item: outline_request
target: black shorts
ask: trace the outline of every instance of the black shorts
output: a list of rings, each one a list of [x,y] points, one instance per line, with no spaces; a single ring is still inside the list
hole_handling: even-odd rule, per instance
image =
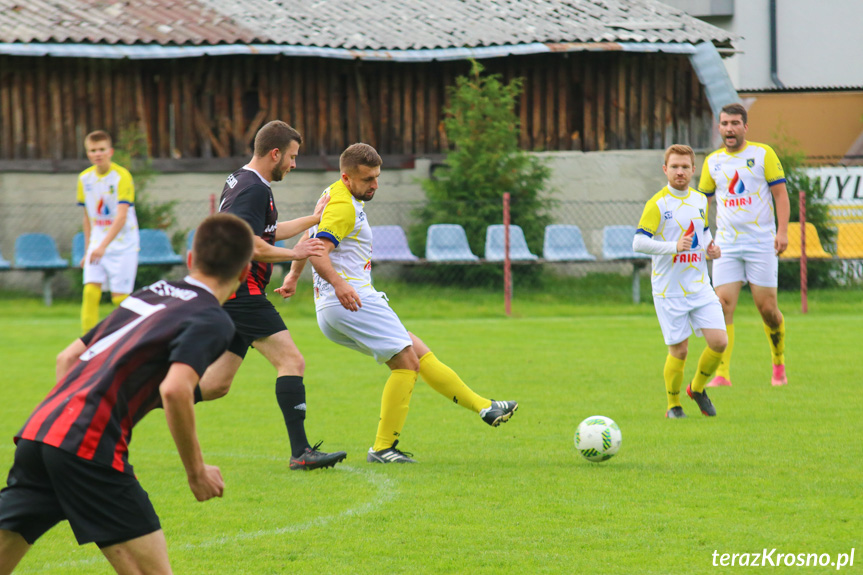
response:
[[[233,321],[236,329],[234,337],[228,348],[229,351],[241,357],[245,356],[248,349],[255,340],[270,336],[281,331],[288,330],[282,318],[271,302],[263,295],[253,295],[231,299],[224,303],[223,307]]]
[[[0,492],[0,528],[18,533],[31,545],[46,532],[62,520],[68,520],[79,545],[94,542],[102,548],[149,534],[161,529],[159,520],[147,494],[134,476],[120,472],[107,466],[83,459],[63,450],[42,443],[21,439],[18,443],[13,464],[7,480],[8,486]]]

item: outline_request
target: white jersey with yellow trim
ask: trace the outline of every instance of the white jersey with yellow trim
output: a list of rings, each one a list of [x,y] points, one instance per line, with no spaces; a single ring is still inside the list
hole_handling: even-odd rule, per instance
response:
[[[310,236],[330,240],[336,247],[330,254],[330,260],[336,272],[355,288],[362,300],[365,296],[378,294],[371,283],[372,232],[364,211],[364,202],[353,197],[343,181],[339,180],[327,188],[321,196],[329,194],[330,200],[324,210],[319,224],[309,230]],[[341,304],[335,295],[333,287],[315,272],[313,276],[315,303],[318,310],[327,307]]]
[[[711,238],[707,224],[708,214],[708,201],[706,196],[690,187],[684,195],[679,191],[666,186],[652,197],[646,204],[636,232],[660,241],[676,243],[683,234],[689,231],[693,232],[693,242],[690,250],[675,254],[652,255],[652,288],[654,297],[670,298],[675,297],[692,297],[708,289],[712,289],[706,263],[706,248]]]
[[[107,247],[105,252],[139,251],[138,223],[134,206],[135,192],[131,174],[124,168],[112,162],[107,173],[103,175],[98,174],[94,165],[79,174],[77,186],[77,204],[83,206],[89,219],[91,231],[88,246],[94,247],[99,245],[116,218],[118,205],[125,203],[129,205],[125,225]]]
[[[704,163],[699,184],[699,190],[709,196],[716,195],[717,215],[717,226],[716,243],[725,248],[740,245],[761,244],[772,251],[776,230],[773,198],[769,187],[786,181],[782,165],[771,146],[748,141],[742,150],[732,153],[723,148],[708,155]]]

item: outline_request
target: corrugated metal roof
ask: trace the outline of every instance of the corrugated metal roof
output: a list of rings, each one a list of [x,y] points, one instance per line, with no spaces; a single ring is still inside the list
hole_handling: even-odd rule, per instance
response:
[[[145,60],[186,58],[206,56],[243,55],[281,55],[293,57],[315,57],[352,60],[411,62],[477,59],[557,52],[602,51],[659,52],[691,55],[697,51],[691,43],[605,43],[559,43],[549,44],[535,43],[510,46],[500,46],[469,48],[446,48],[423,50],[352,50],[336,48],[265,44],[236,44],[185,46],[139,45],[114,44],[103,45],[68,43],[0,43],[0,54],[15,56],[118,59]]]
[[[243,0],[137,0],[133,1],[67,0],[0,0],[0,43],[152,44],[159,45],[269,44],[353,50],[423,50],[579,42],[658,43],[695,43],[706,41],[727,45],[737,37],[654,0],[420,0],[377,0],[363,4],[353,0]]]

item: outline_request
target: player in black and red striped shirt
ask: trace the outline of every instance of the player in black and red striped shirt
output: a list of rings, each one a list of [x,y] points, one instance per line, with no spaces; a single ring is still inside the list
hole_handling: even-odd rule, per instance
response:
[[[221,195],[219,211],[233,213],[248,222],[256,237],[251,273],[244,284],[224,307],[234,322],[237,331],[227,351],[207,372],[200,383],[202,400],[216,399],[226,394],[250,346],[258,350],[277,370],[276,395],[288,432],[291,448],[290,469],[306,470],[333,466],[347,456],[343,451],[328,453],[319,450],[321,442],[311,447],[305,433],[306,399],[304,380],[305,361],[278,312],[266,296],[266,288],[270,280],[273,263],[302,259],[324,253],[324,245],[321,240],[306,241],[292,249],[276,247],[274,242],[296,236],[318,223],[327,199],[319,201],[313,215],[279,223],[270,182],[279,181],[296,166],[296,159],[302,139],[301,134],[285,123],[277,120],[268,123],[260,129],[255,138],[253,159],[247,165],[228,176]]]
[[[15,437],[17,448],[6,486],[0,493],[0,573],[10,573],[36,540],[58,522],[68,520],[79,544],[95,542],[118,573],[170,573],[167,550],[159,520],[147,495],[135,477],[127,456],[132,429],[149,411],[162,406],[193,492],[199,502],[223,495],[224,483],[218,468],[205,464],[195,430],[194,389],[205,369],[225,351],[234,334],[233,322],[221,306],[247,277],[253,248],[252,232],[246,223],[234,216],[221,214],[208,218],[198,227],[189,259],[190,274],[178,282],[159,281],[129,296],[110,316],[64,350],[57,358],[57,383]]]

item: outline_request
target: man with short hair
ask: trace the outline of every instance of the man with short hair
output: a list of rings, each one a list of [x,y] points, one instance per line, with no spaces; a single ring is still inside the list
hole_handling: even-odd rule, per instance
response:
[[[251,228],[235,216],[223,214],[208,217],[198,228],[187,262],[191,271],[182,282],[159,281],[127,297],[111,315],[59,354],[56,366],[57,384],[14,437],[17,445],[7,487],[0,491],[0,575],[10,574],[37,539],[59,522],[67,519],[79,544],[95,542],[118,573],[167,574],[171,572],[164,535],[150,499],[137,480],[127,455],[133,427],[150,411],[161,406],[185,469],[190,488],[199,502],[223,495],[224,483],[219,468],[205,464],[195,430],[194,390],[201,373],[227,349],[235,328],[221,306],[247,277],[253,247]]]
[[[672,145],[666,150],[663,169],[669,183],[646,203],[633,242],[633,251],[652,255],[652,288],[656,312],[668,351],[664,371],[667,405],[666,417],[674,419],[686,417],[679,399],[688,349],[688,340],[694,331],[696,336],[704,335],[707,345],[700,357],[695,375],[686,390],[705,416],[716,416],[716,411],[704,388],[710,376],[715,372],[727,343],[724,319],[719,301],[710,283],[707,267],[707,257],[715,260],[721,256],[721,250],[713,241],[708,225],[708,199],[690,187],[695,158],[693,150],[687,145]]]
[[[742,286],[748,282],[756,306],[762,318],[772,357],[772,386],[787,384],[785,365],[785,323],[777,301],[778,275],[778,256],[786,250],[788,243],[787,231],[790,213],[790,206],[783,167],[772,147],[763,144],[747,141],[748,120],[746,108],[739,104],[731,104],[722,108],[719,119],[719,131],[725,146],[706,157],[699,182],[699,191],[716,198],[716,243],[722,248],[723,257],[713,266],[713,284],[722,305],[727,327],[728,343],[715,378],[708,383],[708,387],[731,386],[730,363],[735,337],[733,318]]]
[[[321,441],[312,447],[307,440],[305,428],[306,398],[304,379],[305,362],[280,315],[266,296],[266,289],[271,277],[273,263],[304,259],[311,255],[324,253],[324,243],[318,240],[304,242],[291,249],[276,247],[274,242],[296,236],[319,222],[326,200],[319,201],[313,215],[279,223],[270,182],[280,181],[294,168],[302,136],[285,122],[275,120],[262,127],[256,135],[254,146],[254,156],[248,164],[228,177],[221,195],[219,211],[237,215],[250,225],[255,235],[252,268],[246,281],[224,307],[235,323],[236,333],[226,353],[208,369],[200,384],[200,399],[211,400],[226,395],[250,345],[258,350],[277,370],[276,396],[288,432],[291,450],[289,466],[291,470],[308,470],[333,466],[347,457],[344,451],[328,453],[319,450]]]
[[[515,401],[496,401],[483,398],[470,389],[453,370],[438,360],[425,343],[406,330],[396,314],[389,306],[385,294],[375,290],[371,282],[372,233],[364,211],[364,203],[371,200],[376,193],[383,160],[370,145],[359,143],[348,147],[340,157],[341,178],[325,190],[322,196],[330,198],[318,225],[309,231],[327,247],[323,254],[314,254],[309,258],[314,268],[314,293],[319,327],[331,341],[373,357],[380,363],[386,363],[391,373],[384,387],[380,419],[374,444],[368,452],[366,461],[376,463],[414,463],[412,456],[396,447],[408,412],[412,391],[418,376],[422,377],[431,387],[452,401],[479,414],[484,422],[494,427],[508,420],[519,406]],[[285,298],[293,295],[305,262],[296,261],[286,276],[282,287],[276,290]]]
[[[82,333],[86,333],[97,324],[103,284],[107,284],[113,305],[119,305],[134,289],[138,263],[139,239],[138,225],[135,209],[135,191],[132,176],[126,169],[112,161],[114,151],[110,134],[98,129],[85,136],[84,144],[87,156],[92,166],[79,174],[77,188],[77,203],[84,208],[83,231],[85,246],[85,255],[78,264],[83,268],[83,291],[81,317]]]

